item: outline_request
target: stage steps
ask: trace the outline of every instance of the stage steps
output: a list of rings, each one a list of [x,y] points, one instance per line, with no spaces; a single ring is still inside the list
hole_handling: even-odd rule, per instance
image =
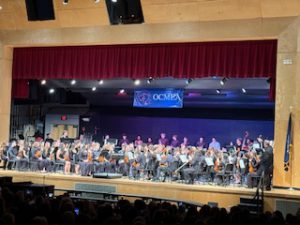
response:
[[[240,203],[239,205],[241,208],[248,209],[251,214],[259,214],[263,212],[263,200],[261,199],[253,198],[249,198],[241,197],[240,199]]]

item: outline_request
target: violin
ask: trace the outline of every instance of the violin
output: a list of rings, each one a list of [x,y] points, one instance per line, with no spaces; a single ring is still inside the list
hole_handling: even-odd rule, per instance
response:
[[[90,151],[88,151],[87,161],[90,162],[94,161],[93,160],[92,152]]]
[[[34,155],[36,158],[40,158],[42,154],[41,151],[42,150],[37,150]]]
[[[254,173],[255,171],[251,161],[249,163],[249,173]]]
[[[68,153],[67,151],[64,155],[64,160],[66,161],[70,161],[69,151]]]
[[[136,168],[140,166],[140,165],[141,164],[136,161],[135,160],[132,164],[133,167]]]
[[[124,158],[124,163],[127,164],[129,163],[129,158],[130,157],[126,156]]]
[[[220,163],[218,158],[216,158],[214,165],[214,170],[215,172],[219,172],[219,165]]]
[[[100,155],[98,159],[98,162],[103,163],[106,161],[105,157],[102,155]]]

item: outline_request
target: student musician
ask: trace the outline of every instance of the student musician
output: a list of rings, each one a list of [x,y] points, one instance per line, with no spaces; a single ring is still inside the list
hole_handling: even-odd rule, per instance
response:
[[[85,145],[81,150],[79,153],[79,159],[80,171],[82,176],[90,176],[92,172],[93,162],[93,154],[92,149],[88,146],[90,145]]]
[[[196,144],[196,146],[199,148],[197,149],[203,150],[201,149],[207,148],[206,144],[204,140],[204,137],[200,137]]]
[[[139,134],[136,138],[135,142],[134,140],[134,145],[137,146],[139,146],[143,144],[143,143],[142,139],[140,135]]]
[[[160,136],[159,141],[158,139],[158,144],[161,145],[167,146],[169,142],[167,138],[166,139],[166,134],[165,133],[161,133]]]
[[[155,176],[154,180],[159,180],[159,179],[163,173],[163,182],[165,181],[166,177],[170,172],[169,167],[168,153],[166,148],[164,146],[160,154],[157,155],[159,155],[159,159],[158,160],[159,164],[157,168],[156,177]]]
[[[23,171],[28,169],[29,160],[27,152],[25,149],[24,145],[22,144],[23,145],[19,145],[19,149],[16,159],[16,169],[20,171]]]
[[[170,142],[171,147],[176,148],[180,146],[180,141],[179,143],[178,137],[175,133],[172,137],[171,144]]]
[[[51,143],[47,141],[44,144],[44,146],[42,154],[42,158],[44,162],[44,165],[45,171],[50,172],[54,171],[54,167],[55,163],[53,149],[51,147]]]

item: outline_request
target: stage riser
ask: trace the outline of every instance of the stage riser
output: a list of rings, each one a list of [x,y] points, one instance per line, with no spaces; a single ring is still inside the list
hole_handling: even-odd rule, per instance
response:
[[[197,202],[202,204],[206,204],[209,202],[217,202],[219,207],[224,207],[228,209],[232,206],[240,204],[240,197],[253,197],[255,193],[255,189],[248,189],[236,187],[226,187],[203,185],[191,185],[166,182],[167,183],[155,182],[137,181],[125,179],[103,179],[70,175],[56,174],[47,174],[27,172],[5,171],[0,171],[0,176],[13,176],[13,182],[32,181],[33,183],[55,185],[55,189],[75,189],[75,186],[90,185],[96,185],[101,187],[110,188],[118,193],[152,196],[170,199],[175,199],[185,201]],[[287,199],[300,201],[300,191],[293,192],[288,195],[286,190],[278,190],[270,192],[266,192],[264,204],[264,210],[272,211],[276,209],[276,200],[285,198]],[[55,194],[58,195],[64,193],[61,191],[56,191]]]

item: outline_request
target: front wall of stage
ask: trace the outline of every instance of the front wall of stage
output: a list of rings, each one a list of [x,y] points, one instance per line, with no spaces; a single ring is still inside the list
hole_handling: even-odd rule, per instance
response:
[[[178,134],[180,142],[184,136],[188,137],[190,144],[192,145],[196,143],[200,136],[205,137],[207,143],[210,141],[212,137],[216,137],[219,142],[224,146],[228,144],[232,140],[235,144],[235,139],[239,137],[243,137],[245,131],[250,131],[250,138],[255,138],[261,134],[266,138],[274,140],[274,121],[264,120],[244,120],[222,119],[185,118],[173,117],[149,117],[139,116],[117,115],[94,115],[89,123],[81,124],[85,126],[87,131],[94,132],[96,126],[96,131],[94,137],[95,140],[102,140],[103,136],[107,134],[114,138],[120,138],[123,133],[127,134],[129,140],[134,140],[137,135],[141,135],[144,141],[151,136],[156,144],[161,132],[165,132],[169,140],[173,134]]]

